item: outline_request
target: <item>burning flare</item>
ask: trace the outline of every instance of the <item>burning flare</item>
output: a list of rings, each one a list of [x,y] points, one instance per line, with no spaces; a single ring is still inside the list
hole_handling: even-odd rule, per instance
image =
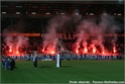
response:
[[[84,48],[84,53],[87,53],[88,51],[87,47]]]
[[[113,53],[116,53],[116,47],[114,45],[113,49]]]
[[[93,53],[96,53],[96,48],[93,48]]]

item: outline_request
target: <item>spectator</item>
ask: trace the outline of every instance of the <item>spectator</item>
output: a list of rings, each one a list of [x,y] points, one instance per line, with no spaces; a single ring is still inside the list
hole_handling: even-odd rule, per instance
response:
[[[37,52],[35,50],[33,59],[34,67],[36,70],[37,68]]]
[[[14,59],[11,58],[10,65],[10,70],[13,70],[15,66],[15,62]]]

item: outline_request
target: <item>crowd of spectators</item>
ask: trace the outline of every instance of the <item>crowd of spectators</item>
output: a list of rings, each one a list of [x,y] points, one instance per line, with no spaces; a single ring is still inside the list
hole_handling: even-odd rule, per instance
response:
[[[7,70],[13,70],[15,67],[15,61],[12,57],[2,56],[1,60],[2,62],[2,67],[3,67]]]
[[[67,53],[69,54],[66,53],[64,54],[60,54],[61,58],[61,60],[116,60],[120,59],[118,60],[123,59],[124,56],[120,55],[115,56],[117,55],[103,55],[93,54],[95,55],[89,54],[83,54],[79,55],[77,54],[73,54]],[[56,60],[56,55],[44,54],[37,54],[37,59],[40,60],[44,61],[47,60]],[[11,56],[12,59],[17,60],[33,60],[34,55],[32,54],[27,54],[23,56]],[[3,57],[5,57],[4,55]]]
[[[43,54],[42,52],[42,48],[43,44],[42,43],[43,41],[44,40],[39,37],[31,38],[33,37],[29,38],[29,40],[28,47],[22,47],[22,51],[20,52],[24,52],[26,53],[22,56],[9,56],[16,60],[18,59],[25,60],[32,60],[33,56],[32,54],[34,50],[37,50],[37,53],[39,53],[38,55],[38,59],[41,60],[45,60],[47,59],[54,60],[56,59],[56,55]],[[118,49],[121,54],[117,56],[113,55],[106,55],[102,56],[98,54],[93,54],[95,55],[89,54],[79,54],[81,55],[77,54],[70,54],[64,53],[66,54],[61,54],[61,59],[66,60],[82,59],[98,59],[96,60],[103,59],[101,60],[105,59],[103,60],[108,59],[121,59],[125,56],[122,56],[123,52],[121,51],[123,51],[124,47],[124,45],[119,43],[119,46],[117,43],[118,48],[119,47]],[[5,43],[3,39],[2,40],[1,45],[2,53],[1,51],[2,56],[6,56],[9,54],[7,54],[9,50],[9,48],[6,43]],[[74,42],[70,41],[63,41],[63,46],[66,46],[67,50],[72,51],[72,46]],[[121,48],[122,50],[120,50]]]

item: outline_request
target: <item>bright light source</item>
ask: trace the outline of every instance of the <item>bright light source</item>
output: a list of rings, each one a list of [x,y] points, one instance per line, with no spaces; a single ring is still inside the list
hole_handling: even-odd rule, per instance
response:
[[[16,54],[19,54],[19,51],[16,51]]]
[[[96,51],[96,48],[93,48],[93,53],[97,52]]]
[[[104,55],[105,53],[103,50],[102,54]]]
[[[47,13],[47,15],[51,13],[47,12],[46,15]]]
[[[90,13],[89,15],[94,15],[94,13]]]
[[[88,15],[88,13],[85,14]]]
[[[32,12],[32,14],[36,14],[36,12]]]
[[[116,15],[116,13],[113,14]]]
[[[119,14],[116,15],[121,16],[120,12]]]
[[[76,12],[75,15],[79,15],[80,14]]]
[[[83,50],[83,53],[87,53],[88,51],[87,47],[86,46]]]
[[[76,51],[77,55],[79,52],[77,49]]]
[[[50,54],[53,54],[51,55],[55,54],[55,51],[51,51]]]
[[[66,13],[59,13],[63,15]]]
[[[20,12],[16,12],[16,14],[20,14]]]
[[[102,14],[105,15],[107,15],[107,13]]]
[[[12,52],[12,49],[9,49],[9,52]]]
[[[118,0],[119,2],[123,2],[123,0]]]
[[[2,14],[6,14],[6,12],[2,12]]]

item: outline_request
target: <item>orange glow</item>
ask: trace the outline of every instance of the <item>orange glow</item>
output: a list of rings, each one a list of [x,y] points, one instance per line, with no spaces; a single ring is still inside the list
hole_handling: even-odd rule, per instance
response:
[[[16,54],[19,54],[19,51],[16,51]]]
[[[43,52],[46,50],[42,49],[42,53]]]
[[[103,50],[102,54],[104,55],[105,53]]]
[[[55,50],[54,52],[53,50],[49,53],[53,55],[54,53],[55,55]]]
[[[9,52],[12,52],[12,49],[9,49]]]
[[[85,54],[86,52],[87,54],[88,50],[85,46],[84,51]]]
[[[113,50],[113,52],[116,53],[116,47],[114,45]]]
[[[76,51],[77,55],[79,52],[77,49]]]
[[[96,51],[96,48],[93,48],[93,53],[97,52]]]

